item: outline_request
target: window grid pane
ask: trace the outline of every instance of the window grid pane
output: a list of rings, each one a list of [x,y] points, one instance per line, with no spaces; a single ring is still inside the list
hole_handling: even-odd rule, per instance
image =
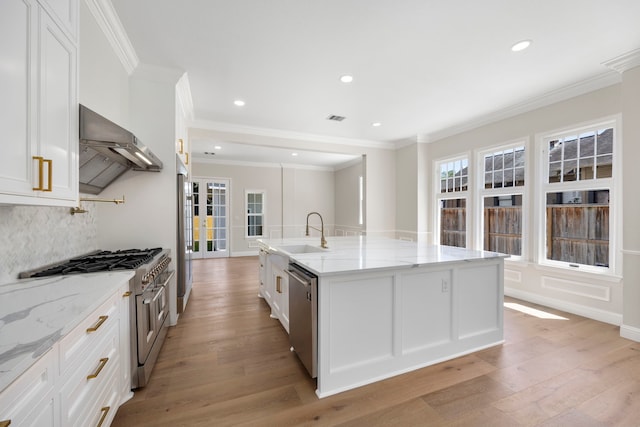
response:
[[[548,183],[554,183],[609,178],[613,177],[613,128],[607,128],[596,131],[587,131],[577,135],[569,135],[562,138],[550,140],[548,144],[549,149],[548,162]]]

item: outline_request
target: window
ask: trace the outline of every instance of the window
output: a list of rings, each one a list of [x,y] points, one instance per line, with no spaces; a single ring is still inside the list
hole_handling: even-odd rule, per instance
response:
[[[246,194],[247,229],[246,237],[263,237],[264,215],[264,209],[265,195],[263,191],[247,191]]]
[[[613,181],[616,170],[615,164],[616,127],[614,121],[542,138],[544,165],[543,200],[541,204],[544,214],[545,221],[542,225],[544,243],[540,245],[543,250],[540,257],[542,263],[561,265],[577,268],[608,271],[613,265],[613,253],[610,242],[615,235],[613,227],[614,207],[610,202],[614,192]]]
[[[438,209],[437,218],[438,242],[442,245],[467,247],[467,205],[469,173],[468,156],[459,158],[438,162],[435,169],[439,175],[437,178],[438,188],[436,195]]]
[[[481,231],[482,248],[485,250],[509,254],[515,257],[522,257],[523,239],[523,196],[525,192],[525,146],[522,142],[516,145],[506,146],[481,154],[483,181],[483,187],[480,191],[482,200]]]

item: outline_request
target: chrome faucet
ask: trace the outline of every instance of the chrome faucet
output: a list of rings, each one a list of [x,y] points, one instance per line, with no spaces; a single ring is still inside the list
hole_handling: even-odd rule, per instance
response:
[[[324,248],[328,248],[327,242],[324,235],[324,225],[322,216],[317,212],[311,212],[307,215],[306,224],[306,236],[309,236],[309,228],[313,228],[313,229],[321,232],[321,247]],[[309,217],[313,214],[314,214],[318,215],[321,221],[321,229],[319,229],[315,227],[309,225]]]

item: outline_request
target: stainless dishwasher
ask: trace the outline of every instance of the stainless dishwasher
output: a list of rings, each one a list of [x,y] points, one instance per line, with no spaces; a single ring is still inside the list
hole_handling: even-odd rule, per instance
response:
[[[287,272],[289,276],[289,333],[291,348],[296,353],[313,379],[317,377],[317,276],[295,264],[291,263]]]

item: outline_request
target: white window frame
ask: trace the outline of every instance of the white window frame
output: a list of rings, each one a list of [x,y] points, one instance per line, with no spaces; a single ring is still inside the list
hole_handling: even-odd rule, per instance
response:
[[[444,200],[461,199],[465,199],[466,209],[466,230],[465,247],[470,249],[472,242],[472,237],[474,230],[472,189],[474,184],[474,166],[471,152],[465,152],[454,156],[435,160],[433,161],[434,181],[433,189],[435,202],[433,212],[434,234],[434,244],[440,245],[440,228],[441,224],[440,217],[440,202]],[[466,160],[468,169],[467,176],[467,189],[463,191],[457,191],[442,193],[440,192],[441,188],[441,165],[444,163],[454,162],[460,160]]]
[[[522,262],[527,259],[529,243],[529,215],[528,215],[530,179],[530,160],[531,156],[529,139],[524,137],[487,148],[483,148],[474,152],[476,163],[477,198],[475,203],[474,220],[477,224],[475,228],[476,232],[474,236],[476,243],[474,247],[478,250],[484,250],[484,198],[488,197],[514,195],[521,195],[522,199],[522,222],[521,255],[510,255],[509,261]],[[485,189],[484,184],[485,175],[484,160],[485,156],[493,154],[498,151],[506,150],[518,147],[524,147],[525,153],[524,176],[524,186],[519,186]]]
[[[621,183],[622,175],[621,149],[622,145],[621,120],[620,114],[598,120],[578,124],[573,126],[542,133],[536,135],[538,159],[537,169],[539,186],[536,191],[536,226],[538,234],[535,244],[535,262],[541,266],[556,268],[579,272],[593,273],[602,275],[617,276],[621,275],[621,258],[617,255],[619,244],[622,240],[622,213],[621,186],[614,183]],[[546,194],[550,192],[559,192],[587,190],[597,190],[600,189],[609,189],[609,267],[602,267],[571,263],[563,261],[550,260],[546,258]],[[548,183],[548,142],[554,139],[595,129],[601,129],[611,127],[614,133],[613,144],[612,177],[569,182],[553,183]]]
[[[245,190],[244,205],[245,230],[244,233],[246,239],[256,239],[265,237],[266,225],[266,191],[259,189],[256,190],[252,189]],[[250,215],[248,212],[248,198],[249,194],[262,194],[262,213],[258,215],[256,214]],[[249,226],[249,216],[262,216],[262,234],[250,236],[248,232]]]

